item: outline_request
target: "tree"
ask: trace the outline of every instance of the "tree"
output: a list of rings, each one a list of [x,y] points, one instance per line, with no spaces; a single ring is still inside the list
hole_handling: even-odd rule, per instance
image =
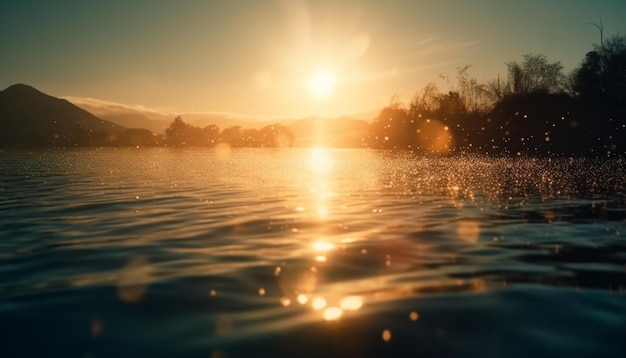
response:
[[[252,129],[244,129],[242,133],[243,143],[248,147],[259,147],[262,145],[259,130],[254,128],[250,128]]]
[[[227,143],[233,147],[239,147],[244,145],[243,130],[240,126],[230,126],[230,127],[223,129],[221,135],[221,142]]]
[[[593,50],[587,53],[580,67],[575,70],[572,77],[573,87],[575,95],[594,102],[608,102],[613,105],[626,105],[626,36],[614,36],[604,41],[603,39],[600,45],[595,45]]]
[[[411,119],[416,120],[422,117],[432,116],[439,107],[439,99],[441,95],[435,83],[430,82],[422,89],[421,94],[419,93],[415,94],[411,100],[407,114]]]
[[[455,117],[459,117],[464,116],[467,112],[465,104],[459,92],[453,91],[449,91],[449,93],[439,97],[439,104],[437,112],[439,119],[445,119]]]
[[[188,131],[189,131],[190,125],[184,122],[180,116],[177,116],[174,120],[165,131],[166,135],[167,143],[173,146],[181,146],[186,144]]]
[[[397,96],[393,96],[389,105],[383,108],[379,114],[370,125],[368,143],[371,147],[387,149],[410,149],[415,141],[416,125],[415,120],[410,117],[407,111],[404,107],[398,100]]]
[[[261,146],[268,147],[285,147],[292,146],[294,141],[294,136],[292,132],[286,127],[282,125],[278,124],[272,124],[264,127],[260,129],[259,133],[259,137],[261,142]]]
[[[489,107],[491,102],[487,93],[486,86],[478,83],[478,81],[474,78],[469,76],[469,71],[470,65],[466,65],[466,66],[458,68],[457,77],[457,89],[453,92],[457,92],[464,106],[463,106],[466,112],[474,114],[480,114],[486,112]]]
[[[219,141],[220,135],[220,131],[219,127],[213,124],[207,126],[202,129],[202,136],[205,145],[212,146],[216,145]]]
[[[521,63],[513,61],[506,63],[508,75],[508,83],[507,85],[510,95],[523,95],[537,93],[552,93],[554,94],[563,92],[565,77],[562,72],[563,68],[562,64],[558,61],[552,63],[548,62],[547,57],[541,54],[525,54]]]

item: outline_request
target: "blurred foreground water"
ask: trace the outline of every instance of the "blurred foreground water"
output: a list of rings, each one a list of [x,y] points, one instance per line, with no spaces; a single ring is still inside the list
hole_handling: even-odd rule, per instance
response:
[[[622,356],[626,348],[626,164],[623,159],[442,157],[429,159],[408,153],[349,149],[101,149],[0,152],[0,357],[321,357],[369,357],[462,356],[489,357]]]

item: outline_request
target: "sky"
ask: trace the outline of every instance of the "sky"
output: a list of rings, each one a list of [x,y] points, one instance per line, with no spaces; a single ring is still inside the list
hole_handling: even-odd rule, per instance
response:
[[[599,30],[590,23],[603,24],[605,37],[626,34],[626,0],[440,0],[436,1],[404,0],[317,0],[229,0],[181,1],[147,0],[67,1],[8,0],[0,2],[0,90],[16,83],[25,83],[53,96],[119,104],[169,113],[222,113],[261,118],[347,115],[384,107],[395,94],[406,103],[429,82],[435,82],[443,91],[450,85],[445,76],[453,82],[459,67],[470,65],[469,73],[481,83],[506,74],[505,61],[520,61],[523,54],[545,54],[550,61],[560,61],[567,73],[580,64],[585,55],[600,39]]]

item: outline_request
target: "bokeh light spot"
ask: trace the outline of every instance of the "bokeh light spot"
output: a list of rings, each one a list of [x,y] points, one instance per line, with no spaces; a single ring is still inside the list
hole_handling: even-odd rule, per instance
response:
[[[361,308],[363,304],[363,299],[359,296],[348,296],[344,298],[343,298],[340,303],[340,307],[344,310],[353,310],[351,311],[357,310]]]
[[[137,303],[141,301],[147,292],[148,281],[152,275],[153,269],[149,262],[145,257],[140,256],[130,259],[122,270],[117,281],[117,295],[119,299],[127,303]]]
[[[325,309],[323,313],[323,316],[325,320],[330,321],[335,320],[341,317],[343,313],[342,309],[338,307],[330,307],[326,309]]]
[[[392,334],[391,336],[391,331],[387,329],[384,329],[382,333],[382,338],[384,342],[388,342],[391,340]]]
[[[480,226],[476,221],[472,220],[462,220],[458,223],[456,232],[458,238],[465,242],[473,244],[477,242],[479,238],[480,232]]]
[[[315,310],[320,310],[325,308],[327,304],[326,300],[322,297],[316,297],[312,302],[312,308]]]

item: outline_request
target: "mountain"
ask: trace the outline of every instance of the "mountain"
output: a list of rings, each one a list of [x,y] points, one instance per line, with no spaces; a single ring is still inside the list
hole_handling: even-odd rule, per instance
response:
[[[15,84],[0,92],[0,146],[61,146],[92,145],[104,141],[109,141],[118,134],[123,133],[126,129],[111,122],[101,119],[65,100],[45,94],[30,86],[23,84]]]
[[[142,128],[147,129],[155,133],[163,133],[176,116],[165,114],[138,106],[130,106],[91,98],[73,97],[65,97],[69,102],[93,114],[99,118],[106,120],[127,128]]]

